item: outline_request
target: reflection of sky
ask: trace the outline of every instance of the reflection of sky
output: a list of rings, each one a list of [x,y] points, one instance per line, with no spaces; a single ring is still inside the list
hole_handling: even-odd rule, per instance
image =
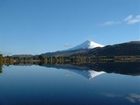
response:
[[[47,103],[48,104],[57,104],[55,103],[62,105],[72,105],[75,103],[78,105],[83,105],[93,105],[93,103],[98,105],[102,104],[111,105],[115,105],[113,104],[121,105],[123,102],[123,105],[130,105],[134,103],[139,103],[140,97],[140,77],[127,76],[123,75],[115,74],[111,74],[103,73],[105,74],[99,76],[98,78],[89,80],[82,76],[76,73],[69,70],[62,69],[48,68],[41,67],[37,66],[11,66],[9,67],[5,67],[4,66],[3,73],[0,77],[0,88],[1,86],[0,93],[0,101],[1,99],[0,104],[4,104],[8,105],[9,103],[15,105],[14,103],[19,104],[22,102],[30,104],[39,103],[44,102],[44,105]]]
[[[130,102],[135,103],[139,103],[140,105],[140,94],[138,94],[132,93],[134,94],[130,94],[125,98],[128,99]]]
[[[140,92],[139,94],[135,93],[133,93],[126,95],[119,94],[111,93],[104,93],[103,95],[107,96],[105,97],[116,98],[124,98],[124,100],[127,100],[132,103],[136,103],[140,104]]]

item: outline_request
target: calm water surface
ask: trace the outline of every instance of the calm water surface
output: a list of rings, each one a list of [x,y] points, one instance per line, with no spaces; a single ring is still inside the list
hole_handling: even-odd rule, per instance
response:
[[[48,67],[50,68],[39,66],[32,65],[34,66],[3,66],[2,74],[1,72],[0,75],[0,105],[140,105],[140,76],[123,75],[119,74],[112,73],[98,72],[91,70],[87,70],[65,69],[59,69]]]

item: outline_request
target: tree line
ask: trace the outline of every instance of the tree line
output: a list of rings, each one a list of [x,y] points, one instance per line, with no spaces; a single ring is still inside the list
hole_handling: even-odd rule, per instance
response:
[[[131,56],[126,55],[128,56],[122,55],[124,56],[97,56],[93,55],[91,56],[79,54],[75,55],[69,56],[40,56],[42,55],[37,56],[23,57],[19,56],[21,57],[16,57],[8,56],[2,57],[2,54],[0,57],[0,64],[4,64],[8,65],[13,64],[91,64],[100,63],[117,62],[140,62],[140,55],[135,56],[129,55]]]

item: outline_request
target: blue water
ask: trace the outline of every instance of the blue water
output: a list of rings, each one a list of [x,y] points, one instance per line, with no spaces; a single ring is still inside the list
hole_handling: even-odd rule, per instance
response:
[[[80,70],[82,71],[71,69],[63,69],[49,68],[40,66],[36,66],[35,65],[31,66],[4,66],[1,74],[0,75],[0,105],[140,105],[140,76],[123,75],[119,74],[111,73],[110,74],[106,73],[101,73],[101,74],[91,78],[89,72],[86,70]]]

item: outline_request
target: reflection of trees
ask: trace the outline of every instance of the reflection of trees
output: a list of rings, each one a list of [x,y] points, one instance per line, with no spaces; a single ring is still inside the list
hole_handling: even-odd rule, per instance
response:
[[[2,73],[2,65],[0,65],[0,73]]]
[[[0,53],[0,66],[2,63],[2,55]]]
[[[0,73],[2,73],[2,65],[3,61],[2,56],[0,53]]]

